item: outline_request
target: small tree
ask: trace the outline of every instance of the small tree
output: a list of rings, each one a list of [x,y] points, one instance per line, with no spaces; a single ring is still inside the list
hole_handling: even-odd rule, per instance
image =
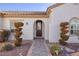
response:
[[[68,43],[64,41],[67,41],[69,37],[70,36],[66,34],[70,31],[68,30],[69,26],[68,28],[69,23],[67,22],[63,22],[60,24],[61,30],[60,36],[61,38],[59,41],[59,43],[63,45],[67,44]]]
[[[22,26],[25,25],[21,22],[16,22],[15,24],[14,22],[15,28],[15,39],[16,39],[14,43],[16,47],[17,46],[21,46],[22,42],[22,38],[19,37],[22,35]]]

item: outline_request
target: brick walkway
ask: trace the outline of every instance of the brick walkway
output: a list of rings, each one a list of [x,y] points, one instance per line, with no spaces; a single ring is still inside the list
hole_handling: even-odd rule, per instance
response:
[[[51,55],[47,46],[44,39],[35,39],[30,50],[29,49],[29,54],[27,55],[34,56],[51,56]]]

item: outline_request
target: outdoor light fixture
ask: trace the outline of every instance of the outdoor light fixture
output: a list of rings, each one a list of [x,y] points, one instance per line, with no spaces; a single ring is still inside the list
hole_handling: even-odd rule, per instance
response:
[[[28,25],[28,22],[26,22],[26,25]]]

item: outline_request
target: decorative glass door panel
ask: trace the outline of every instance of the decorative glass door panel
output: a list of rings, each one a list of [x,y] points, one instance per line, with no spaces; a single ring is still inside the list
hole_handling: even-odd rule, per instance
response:
[[[42,22],[41,21],[37,21],[36,24],[36,36],[42,36]]]

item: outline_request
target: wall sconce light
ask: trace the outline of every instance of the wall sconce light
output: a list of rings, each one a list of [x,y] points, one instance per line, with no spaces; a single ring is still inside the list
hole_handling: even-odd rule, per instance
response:
[[[26,25],[28,25],[28,22],[26,22]]]

